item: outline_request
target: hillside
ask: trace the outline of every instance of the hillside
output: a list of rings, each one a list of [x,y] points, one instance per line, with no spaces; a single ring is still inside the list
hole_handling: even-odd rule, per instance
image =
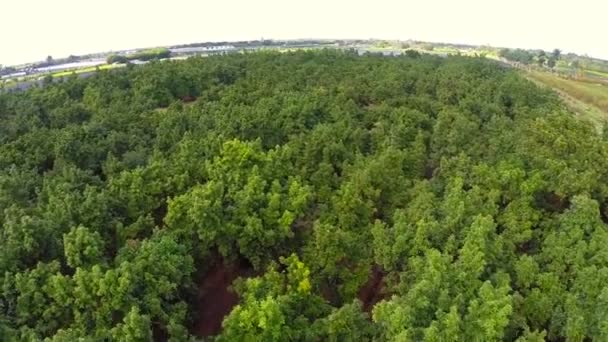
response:
[[[391,57],[334,50],[286,52],[260,52],[160,62],[101,71],[85,79],[73,77],[21,92],[0,94],[0,336],[9,341],[200,341],[545,341],[608,340],[608,140],[588,121],[577,119],[556,94],[524,78],[519,72],[484,58],[423,55]]]

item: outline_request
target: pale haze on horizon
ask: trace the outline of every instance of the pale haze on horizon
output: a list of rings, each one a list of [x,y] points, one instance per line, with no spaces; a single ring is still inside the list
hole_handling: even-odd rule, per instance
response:
[[[312,0],[306,1],[270,0],[254,1],[234,0],[212,1],[179,0],[167,1],[140,1],[116,0],[94,1],[56,0],[4,0],[0,20],[1,37],[0,64],[9,65],[43,60],[48,54],[56,58],[80,54],[145,47],[212,41],[252,40],[257,39],[343,38],[413,39],[427,41],[528,48],[555,49],[608,59],[607,28],[605,21],[608,5],[600,0],[580,0],[575,2],[536,0],[494,1],[490,0],[364,1],[348,1]]]

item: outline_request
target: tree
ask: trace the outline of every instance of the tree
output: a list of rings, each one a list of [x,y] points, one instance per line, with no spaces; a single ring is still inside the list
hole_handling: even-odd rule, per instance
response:
[[[309,330],[311,324],[317,316],[328,310],[321,298],[311,293],[310,270],[304,265],[295,254],[287,258],[281,258],[281,262],[286,269],[280,273],[275,266],[271,266],[262,277],[248,279],[238,285],[237,290],[242,298],[242,302],[234,308],[223,324],[224,331],[218,341],[249,340],[279,341],[286,339],[296,340],[302,339],[308,334],[313,333]]]
[[[64,247],[67,263],[73,268],[97,264],[101,262],[104,253],[103,241],[99,233],[90,231],[86,228],[82,226],[71,228],[70,233],[64,234]]]
[[[542,67],[545,63],[547,61],[545,57],[543,56],[539,56],[538,58],[538,62],[539,66],[541,66]]]
[[[570,64],[571,67],[575,69],[578,69],[580,66],[580,62],[577,58],[576,60],[573,60]]]
[[[464,321],[466,340],[475,341],[475,340],[494,341],[502,340],[503,333],[509,322],[509,318],[513,310],[511,303],[510,289],[507,284],[497,287],[492,286],[489,282],[485,282],[479,291],[479,299],[475,299],[470,302]]]
[[[499,56],[511,61],[517,62],[525,64],[529,64],[533,61],[535,54],[529,51],[521,49],[503,49],[499,51]]]
[[[424,332],[424,341],[427,342],[459,341],[464,339],[462,331],[462,320],[455,306],[451,306],[449,313],[441,313],[436,321],[433,321],[429,327]]]
[[[556,58],[552,56],[548,59],[547,64],[549,67],[549,68],[553,69],[555,67],[556,63]]]
[[[43,76],[42,82],[44,86],[47,86],[53,83],[54,77],[50,74]]]
[[[413,58],[418,58],[420,57],[420,53],[417,51],[412,49],[408,49],[405,51],[405,55],[408,57]]]
[[[573,70],[574,68],[574,74],[576,78],[580,78],[582,74],[582,70],[580,62],[577,58],[570,63],[570,66]]]
[[[295,219],[299,217],[307,205],[310,197],[310,188],[304,185],[296,178],[281,176],[272,166],[272,154],[262,153],[260,143],[244,143],[234,139],[223,144],[221,154],[207,165],[208,183],[194,187],[187,193],[172,200],[169,204],[169,211],[165,221],[168,226],[187,234],[196,233],[204,246],[216,246],[224,257],[234,257],[237,252],[251,261],[256,268],[264,265],[267,254],[281,242],[293,236],[291,226]]]
[[[315,338],[327,341],[353,341],[372,340],[376,333],[376,329],[369,320],[367,314],[362,311],[362,304],[357,300],[352,303],[347,304],[335,310],[326,317],[316,320],[311,330],[315,331]]]
[[[551,56],[552,54],[553,59],[558,60],[560,59],[561,55],[561,50],[556,48],[556,49],[553,50]]]
[[[107,64],[122,63],[120,64],[128,63],[129,61],[128,57],[122,55],[112,54],[107,57],[106,62]]]
[[[150,324],[150,318],[146,315],[142,315],[137,307],[132,307],[128,314],[124,318],[123,322],[112,329],[112,339],[119,341],[139,341],[144,342],[152,340],[152,332]]]

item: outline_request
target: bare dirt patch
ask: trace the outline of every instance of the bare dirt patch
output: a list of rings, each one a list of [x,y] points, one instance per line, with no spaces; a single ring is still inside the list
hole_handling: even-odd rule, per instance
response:
[[[374,305],[386,297],[385,289],[386,291],[385,272],[377,265],[373,265],[368,280],[358,292],[357,298],[363,303],[363,309],[365,312],[369,312],[373,309]]]
[[[192,333],[197,336],[211,336],[220,334],[224,317],[229,314],[232,309],[238,302],[238,297],[231,287],[235,279],[242,277],[249,277],[254,275],[253,267],[246,261],[244,260],[226,264],[220,257],[213,264],[200,278],[198,282],[198,291],[197,302],[195,306],[195,311],[197,314],[197,318],[192,328]]]

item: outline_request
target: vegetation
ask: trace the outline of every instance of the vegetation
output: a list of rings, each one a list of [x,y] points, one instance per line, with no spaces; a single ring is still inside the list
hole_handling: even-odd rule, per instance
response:
[[[546,66],[551,69],[552,69],[556,66],[557,62],[561,57],[561,52],[559,49],[555,49],[549,54],[542,50],[538,50],[534,51],[521,49],[500,49],[498,56],[510,61],[515,62],[521,63],[527,65],[534,63],[541,67]]]
[[[169,49],[165,48],[156,48],[152,49],[143,50],[133,54],[125,55],[112,54],[107,57],[107,64],[119,63],[124,64],[134,60],[147,61],[157,59],[161,59],[170,57],[171,53]]]
[[[552,87],[563,91],[579,100],[592,105],[598,108],[608,114],[608,87],[605,85],[589,82],[583,80],[567,79],[546,73],[536,72],[531,72],[532,77]]]
[[[13,67],[9,66],[3,66],[1,63],[0,66],[0,76],[2,76],[17,72],[17,69]]]
[[[569,54],[565,55],[562,55],[562,59],[568,61],[569,64],[575,63],[579,65],[583,68],[587,70],[603,73],[608,73],[608,61],[594,58],[586,56],[581,56],[573,54]]]
[[[510,61],[517,62],[525,64],[529,64],[533,62],[535,54],[527,50],[521,49],[501,49],[499,52],[499,57],[502,57]],[[543,61],[546,61],[545,54],[541,55]]]
[[[549,53],[541,50],[503,49],[499,53],[499,57],[508,60],[512,66],[522,67],[527,77],[538,83],[551,88],[557,92],[571,110],[583,117],[591,120],[599,128],[605,125],[608,115],[608,74],[601,71],[604,64],[608,66],[607,62],[579,56],[572,54],[563,55],[558,48]]]
[[[115,54],[112,54],[107,57],[106,62],[108,64],[112,64],[116,63],[125,64],[129,62],[129,58],[127,56]]]
[[[109,65],[105,64],[103,65],[81,68],[73,70],[63,71],[50,74],[55,78],[58,77],[63,77],[70,76],[74,74],[78,74],[94,72],[96,71],[113,69],[119,67],[124,67],[124,65]]]
[[[557,96],[493,61],[459,56],[441,57],[418,54],[389,58],[346,51],[321,50],[280,53],[268,52],[197,58],[103,71],[86,79],[75,77],[19,93],[0,95],[0,335],[7,341],[185,341],[198,339],[197,322],[216,307],[199,305],[198,296],[209,290],[213,266],[249,269],[233,286],[239,298],[213,339],[220,341],[354,341],[377,340],[422,341],[603,341],[608,339],[608,204],[608,137],[567,111]]]

